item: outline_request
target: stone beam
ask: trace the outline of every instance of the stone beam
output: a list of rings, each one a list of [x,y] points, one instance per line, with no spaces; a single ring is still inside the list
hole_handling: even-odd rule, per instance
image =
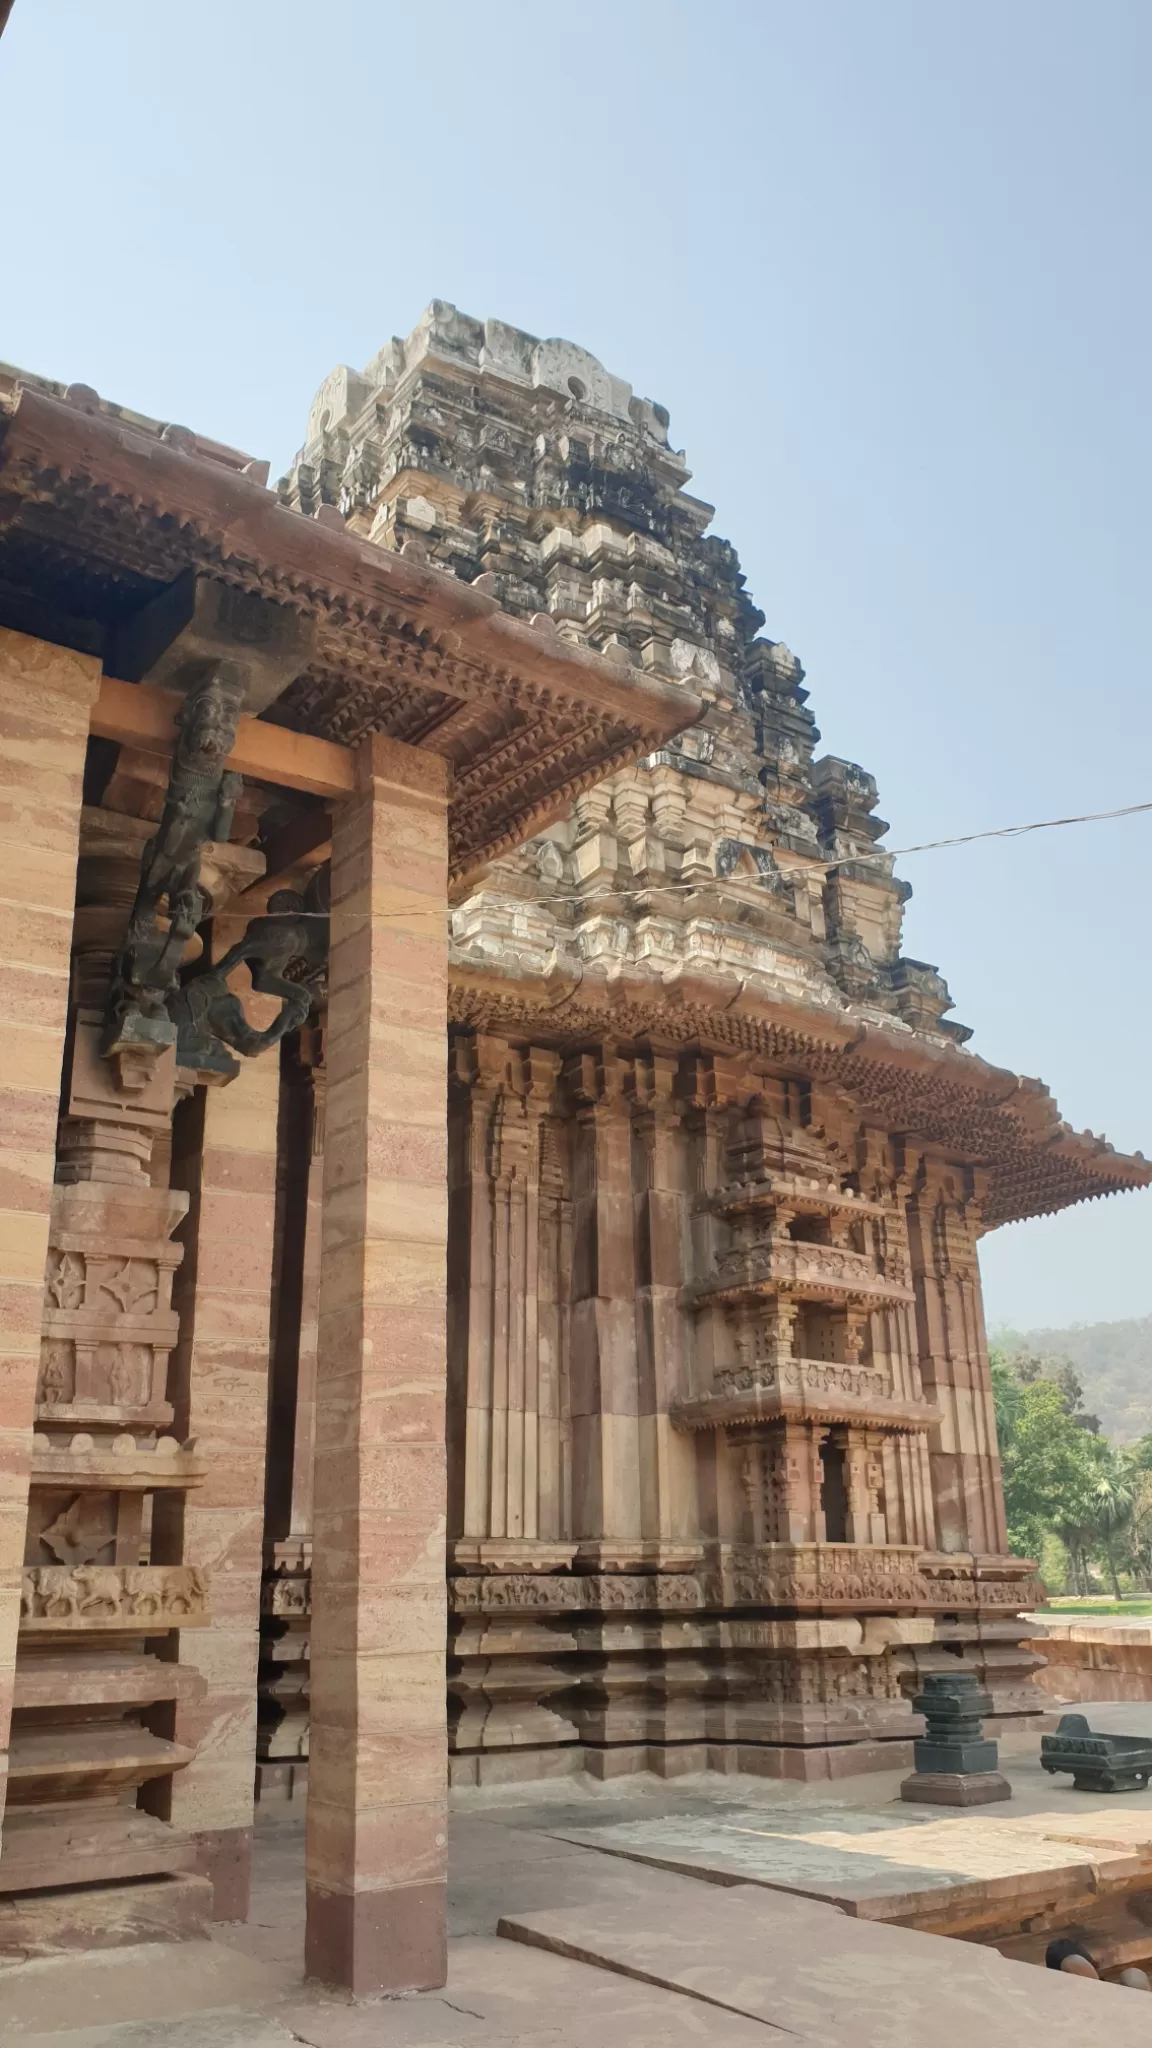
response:
[[[294,789],[334,798],[347,797],[354,787],[354,751],[325,740],[289,731],[250,716],[239,717],[236,744],[225,765],[230,770]],[[142,684],[129,684],[104,675],[92,712],[91,732],[167,759],[175,745],[175,716],[185,700],[182,693]]]

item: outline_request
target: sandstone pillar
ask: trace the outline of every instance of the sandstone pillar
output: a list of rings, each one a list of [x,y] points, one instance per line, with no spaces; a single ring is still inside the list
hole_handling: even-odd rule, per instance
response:
[[[669,1410],[688,1393],[687,1322],[680,1300],[689,1259],[687,1152],[674,1093],[677,1074],[676,1055],[653,1050],[638,1054],[633,1070],[633,1133],[638,1156],[635,1186],[637,1267],[636,1331],[642,1519],[645,1537],[662,1543],[694,1539],[698,1524],[695,1445],[690,1437],[672,1427]]]
[[[624,1065],[612,1047],[573,1056],[564,1071],[577,1105],[574,1177],[570,1344],[573,1530],[589,1562],[599,1562],[608,1550],[643,1541],[639,1446],[640,1426],[636,1360],[636,1273],[631,1121],[623,1094]]]
[[[96,660],[0,628],[0,1025],[3,1031],[4,1065],[0,1094],[0,1441],[0,1811],[3,1807],[21,1585],[36,1383],[40,1359],[44,1276],[53,1188],[56,1133],[68,1001],[69,967],[83,773],[90,712],[101,674]]]
[[[360,750],[358,793],[337,811],[333,844],[328,1066],[318,1357],[313,1579],[312,1700],[307,1856],[307,1968],[312,1975],[359,1995],[440,1985],[446,1973],[445,1475],[444,1470],[446,1191],[445,1118],[447,767],[443,760],[373,735]]]
[[[930,1461],[939,1546],[942,1551],[993,1554],[1008,1550],[1002,1485],[976,1247],[977,1205],[971,1190],[962,1184],[962,1172],[925,1159],[908,1206],[909,1241],[916,1309],[919,1364],[925,1395],[939,1406],[941,1419],[930,1440]]]
[[[175,1737],[197,1752],[194,1764],[171,1782],[170,1819],[197,1840],[200,1868],[213,1880],[215,1918],[244,1919],[248,1909],[254,1793],[256,1692],[261,1584],[270,1289],[274,1213],[279,1062],[274,1054],[245,1061],[227,1087],[200,1086],[176,1113],[172,1182],[187,1189],[191,1203],[182,1234],[186,1253],[173,1296],[181,1321],[171,1391],[178,1435],[194,1437],[205,1468],[204,1484],[183,1505],[183,1544],[172,1553],[211,1574],[214,1626],[199,1636],[190,1655],[208,1684],[205,1698],[176,1707]]]

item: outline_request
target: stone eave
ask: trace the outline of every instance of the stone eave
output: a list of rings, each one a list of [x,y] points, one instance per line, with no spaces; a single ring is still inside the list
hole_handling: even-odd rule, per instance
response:
[[[70,402],[24,384],[4,393],[0,381],[0,582],[21,589],[38,577],[40,603],[62,591],[60,611],[107,628],[190,567],[316,619],[318,648],[308,668],[269,712],[272,722],[352,745],[372,729],[441,754],[453,764],[456,793],[449,818],[454,871],[463,874],[528,836],[606,774],[649,753],[699,716],[703,705],[693,692],[564,641],[551,625],[514,620],[490,597],[448,574],[378,548],[338,524],[309,519],[285,506],[263,484],[264,467],[181,429],[151,427],[82,393]]]
[[[455,949],[450,962],[449,1018],[457,1026],[512,1033],[567,1049],[609,1038],[618,1044],[647,1043],[762,1058],[785,1070],[839,1087],[888,1130],[942,1149],[988,1174],[982,1210],[984,1228],[1064,1209],[1079,1201],[1152,1183],[1152,1160],[1116,1152],[1103,1138],[1069,1129],[1043,1083],[996,1067],[953,1045],[856,1021],[853,1017],[750,994],[742,982],[684,972],[665,978],[627,966],[608,974],[588,967],[577,981],[567,974],[521,975],[468,961]]]
[[[780,1386],[735,1393],[711,1393],[672,1404],[669,1417],[676,1428],[691,1434],[790,1422],[812,1422],[828,1425],[841,1424],[883,1429],[894,1434],[909,1435],[926,1432],[940,1423],[940,1410],[935,1404],[864,1394],[857,1396],[840,1390],[816,1391]]]

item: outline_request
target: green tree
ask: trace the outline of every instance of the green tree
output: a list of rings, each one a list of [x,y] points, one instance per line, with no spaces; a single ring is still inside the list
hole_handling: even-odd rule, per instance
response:
[[[1001,1354],[992,1358],[992,1379],[1000,1443],[1010,1547],[1018,1554],[1039,1557],[1046,1533],[1057,1532],[1069,1550],[1074,1574],[1084,1580],[1087,1554],[1095,1542],[1102,1507],[1094,1492],[1109,1452],[1106,1444],[1071,1416],[1066,1393],[1052,1380],[1038,1375],[1024,1381]]]
[[[1122,1598],[1116,1563],[1116,1550],[1131,1525],[1135,1508],[1135,1488],[1122,1460],[1109,1450],[1106,1462],[1102,1462],[1090,1494],[1091,1526],[1093,1534],[1106,1559],[1116,1601]]]

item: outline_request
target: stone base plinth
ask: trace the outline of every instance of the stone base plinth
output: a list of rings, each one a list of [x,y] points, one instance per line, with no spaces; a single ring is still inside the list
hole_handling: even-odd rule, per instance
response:
[[[451,1754],[449,1761],[449,1783],[453,1789],[534,1782],[585,1773],[602,1782],[646,1772],[665,1779],[706,1772],[725,1775],[745,1774],[798,1782],[827,1782],[868,1773],[908,1769],[913,1759],[913,1743],[902,1740],[864,1740],[852,1743],[799,1745],[696,1742],[669,1744],[568,1745],[550,1748],[522,1748]],[[299,1791],[279,1793],[261,1777],[260,1799],[301,1797]],[[258,1775],[272,1767],[260,1764]]]
[[[998,1772],[976,1773],[914,1773],[902,1782],[900,1793],[902,1800],[954,1807],[971,1807],[1012,1798],[1012,1785]]]
[[[84,1949],[117,1947],[152,1942],[202,1938],[212,1911],[212,1884],[204,1877],[185,1874],[119,1883],[99,1884],[0,1899],[0,1957],[18,1955],[22,1958],[43,1957]]]

